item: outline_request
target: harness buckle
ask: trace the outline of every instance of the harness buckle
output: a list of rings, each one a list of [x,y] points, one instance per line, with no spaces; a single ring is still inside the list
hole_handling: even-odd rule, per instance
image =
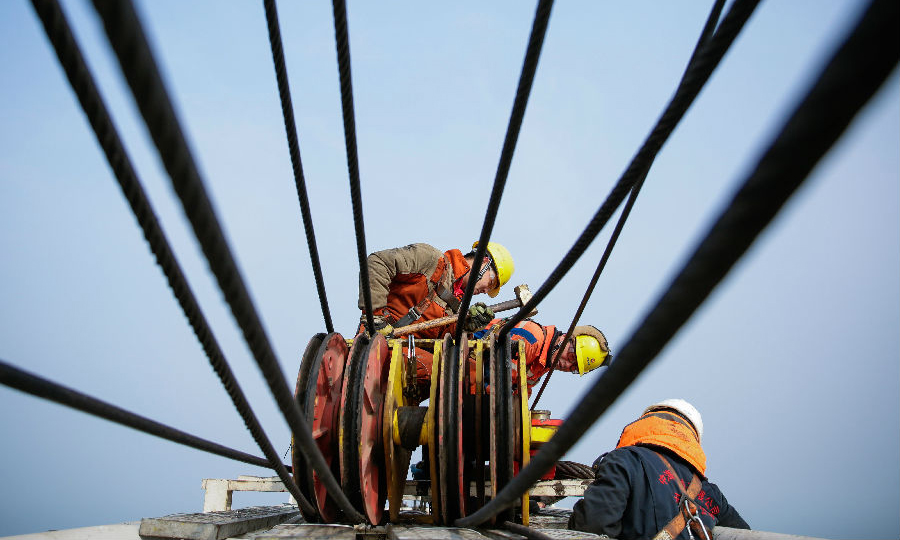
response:
[[[694,538],[691,527],[692,522],[697,524],[698,528],[701,532],[703,538],[700,540],[711,540],[707,532],[707,528],[701,520],[699,510],[695,503],[686,497],[684,497],[681,502],[682,510],[688,517],[686,525],[690,538],[693,540]]]
[[[395,328],[399,328],[407,326],[413,323],[422,317],[422,313],[417,310],[416,306],[412,306],[409,310],[406,315],[397,320],[395,324],[394,323]]]

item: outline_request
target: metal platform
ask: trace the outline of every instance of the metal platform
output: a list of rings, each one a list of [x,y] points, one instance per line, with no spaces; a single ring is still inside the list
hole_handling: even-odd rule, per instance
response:
[[[204,479],[201,486],[205,491],[203,507],[204,512],[222,511],[231,510],[233,493],[237,491],[270,492],[287,492],[279,477],[261,477],[241,475],[236,479]],[[531,497],[581,497],[592,480],[548,480],[537,482],[530,491]],[[403,494],[405,498],[412,498],[416,497],[428,500],[430,496],[427,487],[427,482],[418,482],[408,479]],[[489,480],[485,485],[485,491],[489,493],[491,488]]]
[[[496,529],[472,529],[423,525],[413,521],[389,524],[385,526],[356,526],[336,524],[304,524],[297,508],[293,504],[267,507],[256,507],[219,512],[180,514],[142,520],[139,531],[141,540],[181,539],[196,540],[223,540],[234,538],[261,540],[273,539],[384,540],[418,540],[422,539],[467,540],[498,539],[503,540],[521,540],[526,537],[504,530]],[[552,538],[579,539],[586,540],[600,538],[594,534],[565,530],[570,511],[563,509],[549,509],[532,515],[541,524],[532,528]]]
[[[137,522],[45,532],[2,538],[4,540],[147,540],[182,538],[215,538],[224,540],[309,539],[344,540],[408,540],[431,539],[474,540],[488,539],[501,540],[523,540],[525,537],[506,530],[490,528],[476,529],[465,529],[449,527],[436,527],[406,522],[379,527],[363,526],[287,523],[259,526],[259,518],[293,516],[288,521],[299,519],[297,507],[291,504],[271,507],[260,507],[208,514],[179,514],[143,520],[141,524]],[[532,514],[532,529],[548,538],[577,540],[598,539],[596,535],[565,529],[571,510],[550,507]],[[714,527],[713,540],[818,540],[808,537],[767,532]],[[168,530],[182,536],[151,536],[138,533],[144,523],[163,523]],[[246,532],[238,533],[242,528]]]
[[[146,518],[141,521],[139,534],[143,539],[170,538],[197,540],[221,540],[272,527],[285,522],[300,515],[297,507],[292,505],[252,507],[228,511],[182,514],[177,514],[156,518]]]

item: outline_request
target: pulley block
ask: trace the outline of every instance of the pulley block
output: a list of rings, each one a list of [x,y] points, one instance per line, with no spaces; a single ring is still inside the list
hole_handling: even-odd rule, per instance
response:
[[[298,376],[295,396],[300,404],[306,420],[311,427],[313,438],[336,478],[339,473],[338,462],[334,459],[338,449],[338,427],[339,409],[345,364],[348,353],[347,341],[338,333],[318,334],[313,337],[306,349]],[[295,480],[303,492],[310,493],[324,522],[336,521],[340,514],[337,504],[327,493],[324,484],[295,445],[291,454]]]
[[[431,479],[418,485],[431,493],[431,521],[436,524],[451,524],[457,519],[473,513],[508,484],[517,468],[526,464],[529,457],[531,416],[528,410],[526,378],[521,376],[514,392],[512,381],[513,359],[520,374],[526,373],[523,344],[491,335],[488,339],[470,341],[465,336],[457,345],[449,333],[442,340],[421,340],[415,345],[422,355],[432,355],[427,407],[416,405],[426,383],[410,371],[420,367],[410,361],[402,340],[387,341],[380,333],[371,338],[360,332],[350,344],[338,333],[314,335],[303,354],[295,395],[313,432],[314,439],[352,505],[365,515],[370,524],[380,524],[385,518],[386,502],[391,522],[399,519],[412,450],[424,445],[423,454]],[[295,450],[292,456],[295,480],[303,493],[313,498],[323,521],[332,523],[341,519],[341,512],[301,453]],[[511,508],[494,519],[500,522],[513,519]],[[522,520],[527,524],[527,494],[522,501]],[[511,343],[516,344],[518,355],[512,356]],[[411,393],[409,385],[418,385],[418,391]]]
[[[388,492],[386,478],[384,435],[384,408],[390,366],[387,341],[379,333],[370,339],[361,334],[355,338],[350,353],[342,396],[342,406],[340,412],[340,439],[339,450],[341,485],[351,502],[363,511],[370,523],[378,525],[381,521]]]
[[[490,414],[490,457],[491,497],[495,498],[497,494],[513,477],[513,449],[514,445],[512,421],[511,362],[510,339],[506,337],[499,341],[493,334],[490,339],[490,387],[489,392]],[[499,522],[512,521],[511,510],[507,509],[491,519]]]
[[[459,348],[453,344],[452,336],[448,333],[443,341],[440,369],[438,404],[438,420],[439,428],[438,451],[439,493],[441,508],[441,522],[449,524],[459,517],[459,484],[456,478],[458,453],[457,406],[459,367]]]

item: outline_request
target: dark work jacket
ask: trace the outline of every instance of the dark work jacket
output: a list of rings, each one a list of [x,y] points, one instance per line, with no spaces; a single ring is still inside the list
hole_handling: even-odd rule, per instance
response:
[[[654,451],[664,455],[683,482],[689,484],[695,471],[683,460],[669,450],[634,446],[626,446],[612,451],[602,457],[596,469],[595,481],[587,488],[583,499],[575,504],[568,528],[599,534],[622,540],[654,537],[679,511],[678,502],[682,496],[673,478]],[[703,522],[711,529],[715,525],[748,529],[748,525],[735,509],[729,504],[717,486],[699,474],[703,486],[696,499]],[[689,539],[686,528],[677,538]]]

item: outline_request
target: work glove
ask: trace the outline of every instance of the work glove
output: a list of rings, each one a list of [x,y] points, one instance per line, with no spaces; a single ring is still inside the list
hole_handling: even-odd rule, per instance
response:
[[[375,316],[373,319],[375,331],[383,335],[387,338],[393,337],[394,328],[384,317]],[[365,322],[363,319],[363,324]]]
[[[480,302],[471,306],[468,311],[468,316],[465,323],[465,330],[468,332],[474,332],[483,328],[494,318],[494,312],[485,304]]]

